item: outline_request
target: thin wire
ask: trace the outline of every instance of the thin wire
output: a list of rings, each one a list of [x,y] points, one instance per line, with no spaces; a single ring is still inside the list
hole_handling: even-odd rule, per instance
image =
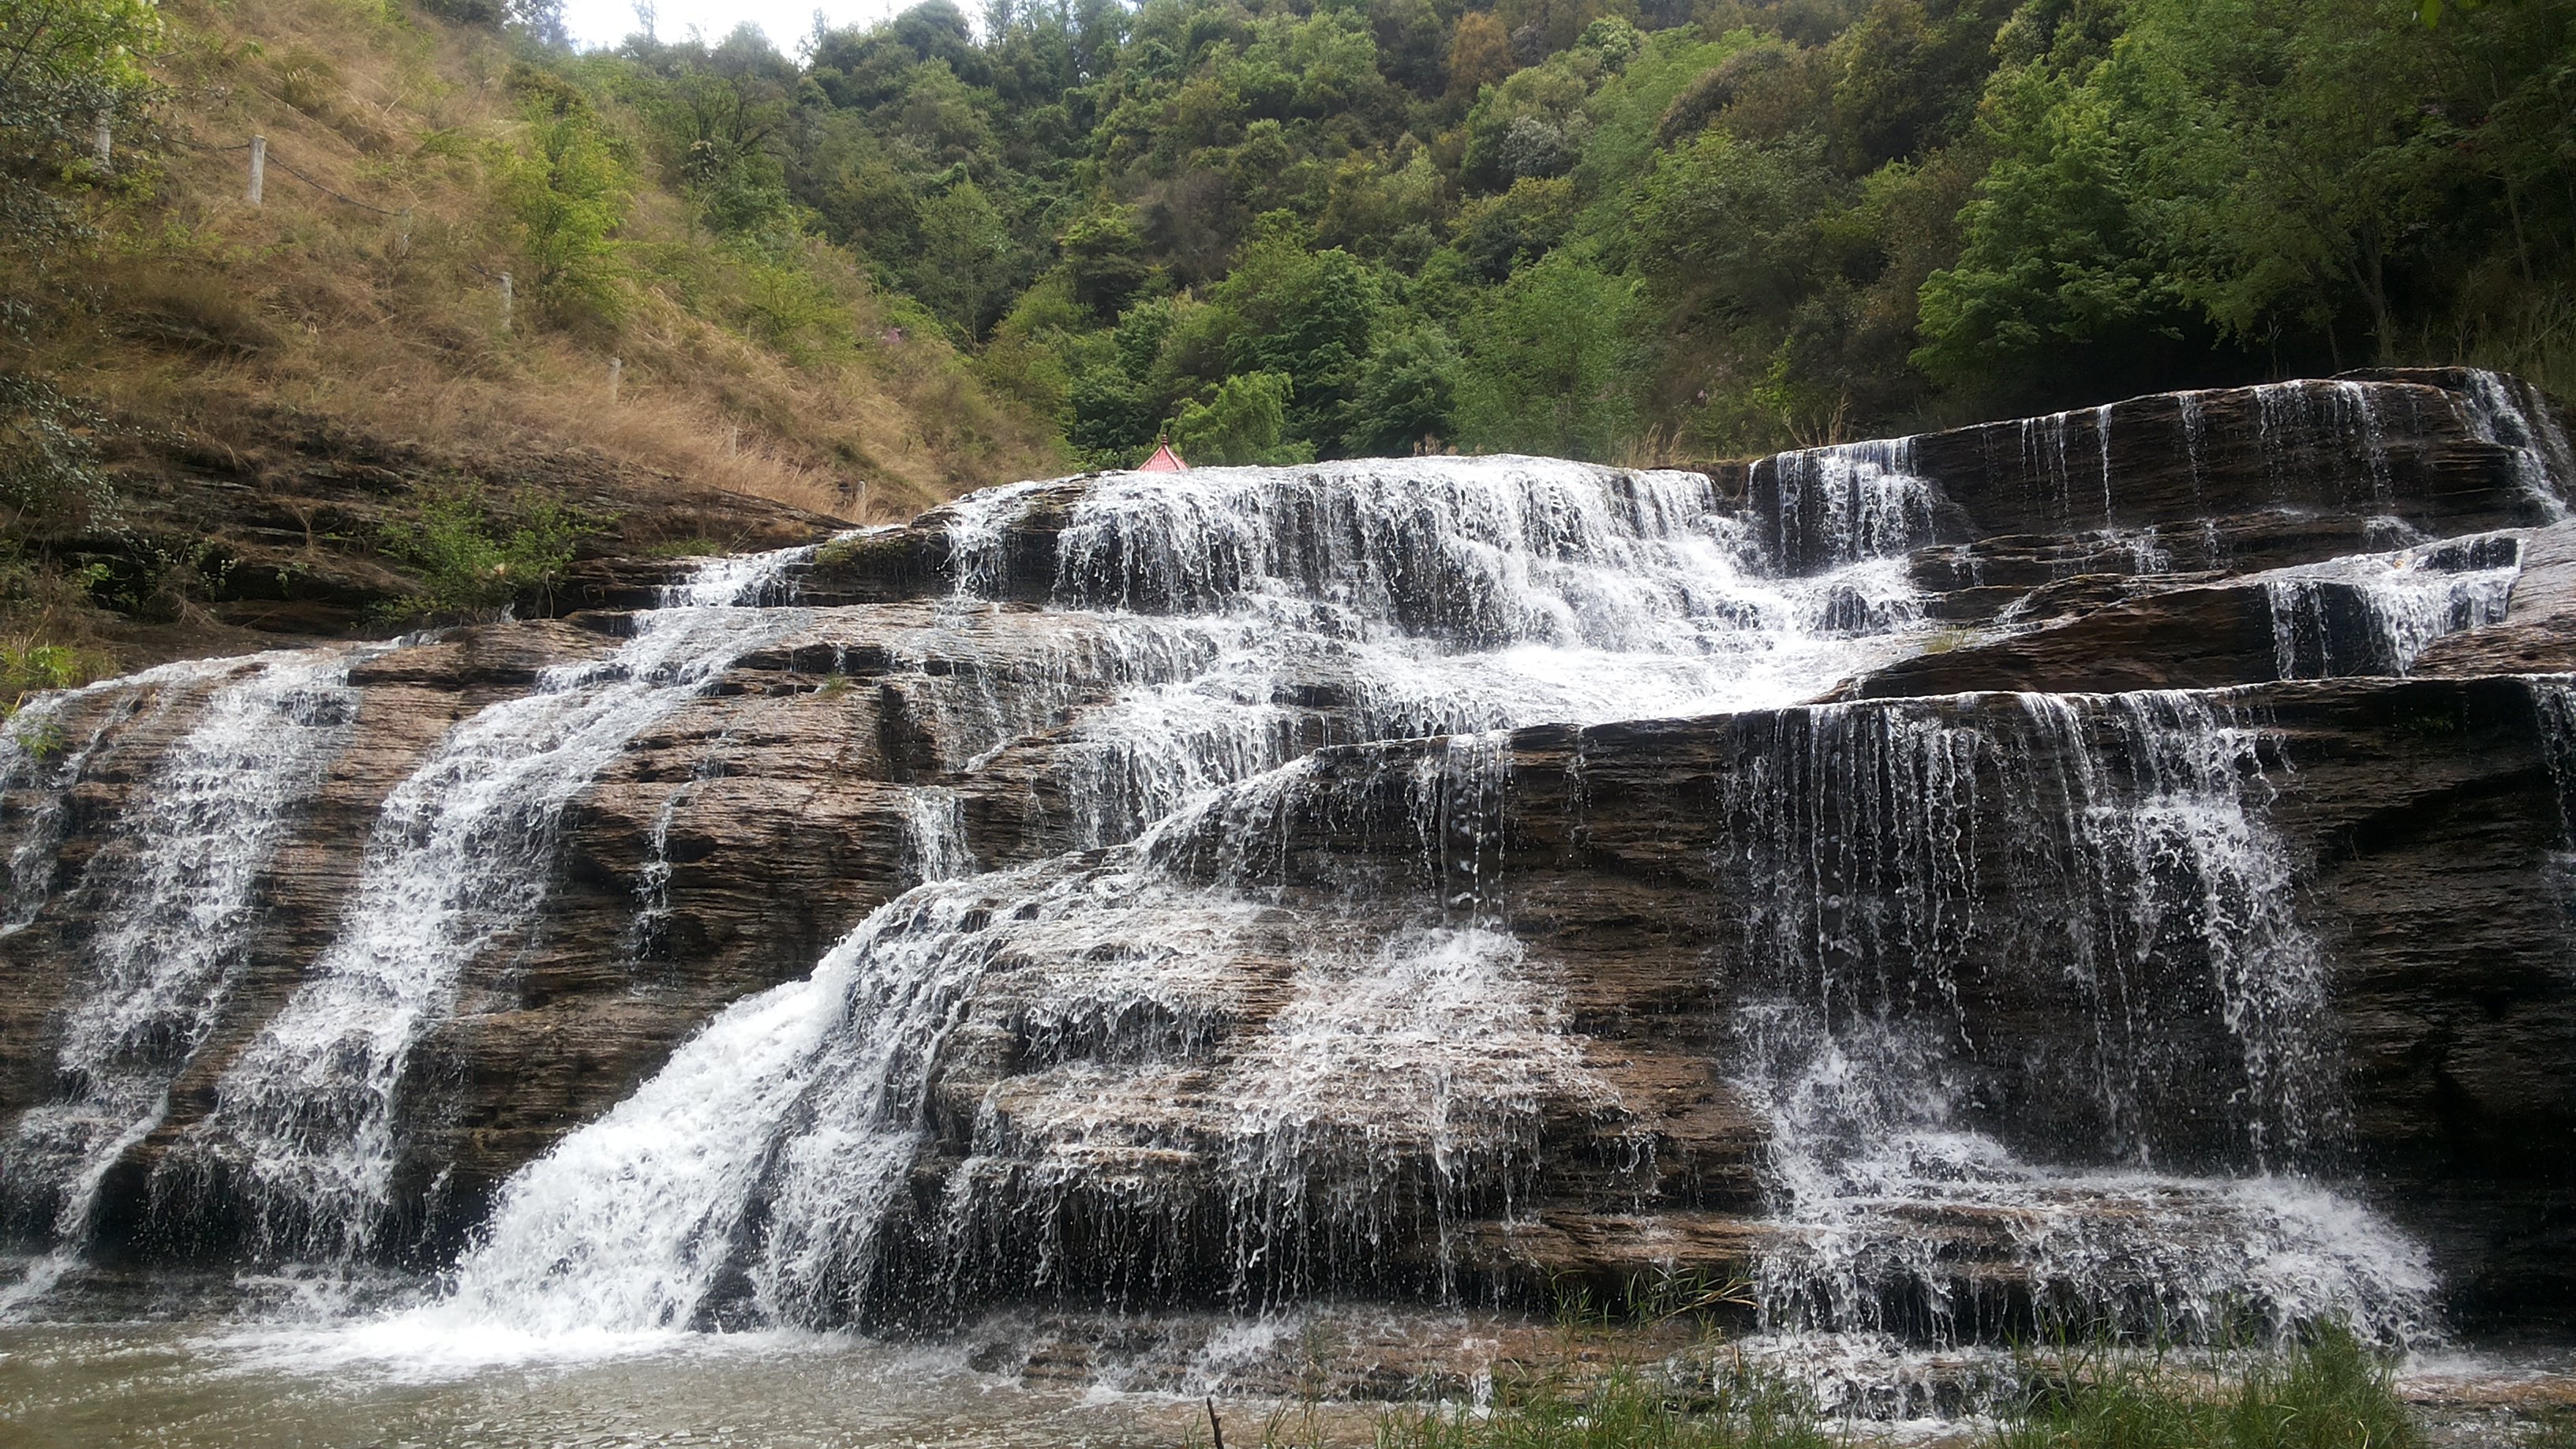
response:
[[[292,176],[334,200],[387,216],[402,216],[412,208],[391,209],[380,207],[346,196],[306,175],[282,160],[273,145],[268,147],[265,156],[266,163]],[[216,153],[249,150],[250,143],[227,146],[213,146],[174,137],[180,145],[203,152]]]
[[[272,148],[269,157],[269,163],[293,176],[327,196],[347,204],[388,216],[397,216],[403,214],[401,210],[378,207],[344,195],[310,178],[276,157]]]

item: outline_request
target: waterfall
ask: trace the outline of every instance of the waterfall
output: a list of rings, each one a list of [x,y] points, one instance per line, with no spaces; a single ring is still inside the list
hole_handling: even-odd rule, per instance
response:
[[[2156,574],[2219,560],[2215,525],[2119,526],[2108,405],[2023,423],[1959,435],[1802,449],[1753,464],[1740,500],[1705,475],[1495,457],[1087,476],[985,489],[835,565],[858,605],[805,608],[793,588],[811,549],[711,562],[516,697],[477,705],[392,775],[320,951],[275,985],[256,909],[279,847],[353,804],[331,765],[355,718],[348,651],[266,655],[37,698],[0,730],[0,841],[22,939],[77,945],[51,1099],[13,1124],[0,1201],[67,1266],[143,1165],[160,1208],[199,1193],[191,1250],[240,1230],[255,1269],[412,1266],[472,1203],[490,1206],[420,1302],[367,1330],[527,1349],[742,1328],[938,1331],[991,1304],[1272,1313],[1340,1295],[1476,1308],[1516,1304],[1562,1264],[1607,1280],[1656,1261],[1749,1266],[1765,1328],[1968,1342],[2065,1328],[2221,1341],[2339,1315],[2390,1344],[2436,1332],[2432,1260],[2340,1177],[2386,1140],[2378,1098],[2346,1098],[2332,918],[2309,903],[2351,899],[2331,836],[2374,742],[2318,724],[2325,807],[2275,811],[2319,712],[2382,686],[1814,702],[2045,572]],[[2282,678],[2405,674],[2439,635],[2502,620],[2520,572],[2520,536],[2400,537],[2388,475],[2353,465],[2346,513],[2233,515],[2226,537],[2262,557],[2305,558],[2360,530],[2383,551],[2262,573]],[[782,775],[875,836],[844,854],[870,876],[778,909],[802,934],[840,899],[883,900],[785,984],[738,922],[779,887],[706,846],[777,829],[794,796],[708,782],[812,744]],[[2368,388],[2300,384],[2180,409],[2193,485],[2262,493],[2251,457],[2202,458],[2254,417],[2274,455],[2383,451],[2406,411]],[[538,1083],[613,1108],[561,1131],[510,1101],[444,1184],[426,1146],[479,1129],[503,1009],[574,978],[617,1012],[613,1053],[575,1042]],[[1945,496],[1928,461],[1983,440],[2013,516],[2085,517],[2062,537],[1964,540],[1985,494]],[[1952,544],[1984,598],[1923,594],[1911,565]],[[2485,401],[2480,428],[2545,452],[2531,416]],[[2119,416],[2123,457],[2171,441],[2159,413]],[[2149,601],[2140,587],[2095,578],[2046,597]],[[670,1023],[715,992],[727,1001],[683,1041]],[[2562,728],[2576,709],[2536,681],[2533,708]]]
[[[2070,440],[2075,414],[2061,411],[2048,416],[2022,419],[2018,427],[2021,471],[2043,484],[2054,498],[2056,515],[2069,531],[2073,531],[2077,465]],[[2100,433],[2099,450],[2105,471],[2105,508],[2102,523],[2105,528],[2112,526],[2107,485],[2108,446],[2106,429]],[[2107,422],[2108,409],[2086,410],[2087,417],[2098,430]]]
[[[10,1297],[32,1297],[87,1241],[103,1178],[125,1151],[158,1126],[167,1110],[169,1086],[208,1035],[225,1003],[253,917],[253,887],[301,805],[349,733],[358,700],[347,684],[349,651],[322,650],[260,656],[243,677],[214,691],[187,733],[167,751],[106,850],[91,860],[79,890],[91,896],[104,925],[86,945],[79,984],[63,1017],[55,1068],[58,1096],[23,1113],[0,1152],[0,1198],[12,1223],[59,1247]]]
[[[516,1332],[640,1331],[715,1323],[830,1324],[893,1318],[948,1295],[1109,1287],[1150,1296],[1192,1289],[1248,1305],[1366,1282],[1454,1289],[1460,1223],[1525,1201],[1547,1116],[1615,1117],[1618,1104],[1586,1067],[1543,973],[1480,909],[1506,757],[1492,737],[1419,754],[1399,778],[1295,764],[1195,805],[1119,850],[923,886],[876,911],[824,957],[812,976],[734,1006],[638,1093],[514,1179],[430,1323],[492,1321]],[[1326,933],[1351,944],[1281,956],[1277,905],[1295,866],[1340,821],[1384,807],[1404,819],[1414,868],[1443,883],[1434,912],[1390,932]],[[925,1219],[907,1189],[932,1130],[934,1072],[960,1035],[981,1030],[966,1003],[1002,982],[1030,1054],[974,1108],[971,1156],[950,1166],[942,1205]],[[1245,959],[1279,959],[1280,977],[1243,979]],[[1104,1115],[1110,1101],[1155,1101],[1167,1111]],[[1364,1095],[1341,1090],[1356,1071],[1377,1083]]]
[[[940,510],[959,590],[935,627],[898,638],[894,652],[930,666],[900,686],[907,713],[929,733],[942,771],[969,773],[993,764],[995,752],[1052,729],[1068,844],[1106,845],[1127,839],[1205,792],[1276,767],[1318,743],[1488,730],[1547,720],[1589,721],[1785,704],[1908,648],[1921,613],[1901,560],[1875,555],[1905,545],[1928,484],[1857,464],[1813,463],[1839,477],[1848,559],[1817,577],[1774,578],[1755,538],[1722,512],[1707,477],[1521,458],[1438,459],[1102,476],[1069,500],[1058,483],[987,490]],[[1035,649],[1024,616],[997,614],[975,596],[1003,592],[1021,554],[1016,530],[1056,529],[1048,593],[1056,603]]]
[[[2565,492],[2569,480],[2576,480],[2576,450],[2547,402],[2526,385],[2483,369],[2466,369],[2468,388],[2463,409],[2474,436],[2508,450],[2516,482],[2549,522],[2562,521],[2571,515]]]
[[[638,1092],[514,1178],[497,1203],[482,1241],[458,1266],[455,1294],[437,1313],[524,1333],[627,1332],[691,1326],[724,1272],[739,1271],[737,1242],[765,1179],[777,1173],[830,1171],[850,1199],[817,1205],[858,1234],[870,1230],[910,1159],[922,1082],[958,998],[992,956],[986,893],[1011,881],[1007,873],[974,881],[928,885],[881,908],[828,953],[810,976],[740,1002],[719,1015]],[[819,1138],[792,1164],[780,1128],[805,1123]],[[870,1241],[835,1244],[845,1253],[864,1251]]]
[[[1746,545],[1702,474],[1635,472],[1533,458],[1435,458],[1277,468],[1225,468],[1100,476],[1062,509],[1048,596],[1061,607],[1168,613],[1219,613],[1231,607],[1349,639],[1407,633],[1467,647],[1537,644],[1686,653],[1728,644],[1748,603],[1741,581]],[[1056,497],[1052,484],[980,493],[947,509],[949,545],[961,594],[986,596],[1000,588],[1008,539],[1031,509]]]
[[[921,883],[960,879],[976,874],[977,866],[966,841],[961,799],[952,788],[919,786],[907,794],[907,823],[910,834],[910,848],[917,878]]]
[[[2384,425],[2373,384],[2354,381],[2319,382],[2292,381],[2258,385],[2253,390],[2257,427],[2256,446],[2259,459],[2279,496],[2291,496],[2293,486],[2307,480],[2290,477],[2289,470],[2306,436],[2313,435],[2342,452],[2342,466],[2360,473],[2368,483],[2368,499],[2384,513],[2394,496]],[[2344,474],[2336,474],[2337,492],[2351,495]]]
[[[145,706],[166,707],[173,697],[231,669],[233,660],[211,659],[178,662],[74,689],[43,694],[25,703],[0,725],[0,793],[18,798],[0,806],[0,853],[7,871],[6,915],[0,917],[0,938],[28,926],[53,888],[69,793],[82,778],[92,755]]]
[[[2576,885],[2576,675],[2524,675],[2524,686],[2531,698],[2546,766],[2549,772],[2560,812],[2562,858],[2554,863],[2562,878],[2562,890]]]
[[[2380,555],[2360,555],[2262,576],[2270,612],[2277,674],[2284,679],[2408,674],[2418,656],[2437,639],[2451,633],[2505,622],[2520,569],[2520,545],[2511,535],[2488,535]]]
[[[2202,697],[2176,693],[2101,697],[2029,696],[1965,722],[1872,705],[1784,712],[1731,792],[1729,851],[1752,871],[1742,959],[1768,994],[1740,1023],[1741,1084],[1768,1115],[1778,1239],[1758,1264],[1763,1315],[1774,1328],[1895,1329],[1944,1337],[2030,1323],[2220,1338],[2254,1325],[2282,1327],[2337,1313],[2392,1341],[2425,1334],[2433,1282],[2421,1250],[2369,1212],[2300,1175],[2325,1159],[2340,1131],[2320,957],[2298,919],[2285,848],[2260,819],[2272,750],[2258,724],[2217,714]],[[2060,1043],[1998,1029],[2028,994],[2070,996],[2081,1032]],[[2176,1176],[2165,1162],[2257,1172],[2255,1176]]]
[[[449,1008],[465,967],[527,926],[543,903],[546,859],[561,810],[636,734],[701,693],[740,654],[781,634],[790,620],[781,611],[738,608],[810,549],[709,563],[662,608],[637,616],[632,637],[605,660],[549,668],[532,694],[491,706],[455,727],[383,803],[342,928],[287,1003],[221,1075],[215,1108],[160,1170],[230,1171],[250,1210],[256,1246],[269,1255],[351,1257],[374,1249],[391,1201],[398,1148],[397,1100],[413,1049]]]
[[[2205,496],[2203,491],[2204,473],[2203,452],[2207,431],[2203,392],[2196,390],[2176,393],[2177,413],[2185,458],[2191,482],[2195,511],[2201,511]],[[2220,566],[2213,550],[2208,567]],[[2215,521],[2203,518],[2204,526],[2211,526]]]
[[[1791,570],[1847,565],[1897,556],[1931,539],[1941,498],[1937,485],[1917,471],[1912,438],[1832,445],[1777,454],[1754,465],[1756,487],[1767,486],[1773,495],[1771,556],[1782,569]]]

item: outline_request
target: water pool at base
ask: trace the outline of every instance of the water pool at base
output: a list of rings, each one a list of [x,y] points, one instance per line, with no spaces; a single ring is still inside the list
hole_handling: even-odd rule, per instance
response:
[[[1740,1359],[1809,1383],[1853,1444],[1965,1449],[1989,1443],[1993,1424],[1971,1402],[2015,1378],[2012,1355],[1990,1348],[1925,1349],[1861,1334],[1702,1339],[1676,1331],[1575,1332],[1539,1318],[1353,1308],[1255,1320],[1184,1314],[1120,1319],[998,1316],[937,1344],[892,1344],[848,1334],[701,1334],[542,1344],[371,1333],[365,1324],[286,1328],[214,1321],[0,1327],[0,1441],[16,1449],[406,1449],[531,1449],[759,1446],[764,1449],[1169,1449],[1205,1445],[1211,1400],[1230,1445],[1371,1446],[1385,1417],[1480,1401],[1495,1382],[1533,1366],[1681,1358],[1706,1365]],[[2576,1418],[2576,1348],[2551,1342],[2412,1355],[2397,1380],[2434,1449],[2561,1443]]]
[[[1180,1444],[1205,1410],[1177,1399],[1031,1386],[971,1370],[949,1351],[903,1349],[842,1337],[751,1342],[712,1340],[608,1358],[489,1366],[454,1375],[406,1372],[401,1364],[337,1364],[321,1343],[221,1329],[155,1326],[0,1329],[0,1438],[23,1449],[165,1446],[169,1449],[389,1449],[394,1446],[757,1446],[767,1449],[857,1449],[861,1446],[1064,1446],[1068,1449]]]

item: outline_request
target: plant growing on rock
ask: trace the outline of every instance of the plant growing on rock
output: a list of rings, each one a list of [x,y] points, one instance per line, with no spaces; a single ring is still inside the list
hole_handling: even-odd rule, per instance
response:
[[[494,618],[523,603],[548,608],[589,520],[558,501],[530,491],[517,496],[507,522],[490,517],[479,488],[427,489],[416,495],[410,516],[386,524],[382,536],[384,551],[416,569],[422,589],[391,600],[381,611],[388,619],[469,622]]]

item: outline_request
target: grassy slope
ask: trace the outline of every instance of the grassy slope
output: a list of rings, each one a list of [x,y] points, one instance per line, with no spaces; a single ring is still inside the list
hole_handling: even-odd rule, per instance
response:
[[[497,274],[526,266],[494,194],[489,151],[519,133],[506,40],[365,0],[175,0],[164,145],[127,152],[124,196],[101,210],[103,243],[92,255],[61,259],[65,301],[34,364],[124,419],[181,430],[202,445],[248,447],[257,419],[283,411],[318,416],[382,439],[490,453],[594,448],[628,472],[671,474],[679,488],[716,486],[854,520],[898,516],[983,482],[1049,471],[1058,461],[1052,430],[985,396],[960,358],[911,318],[904,299],[876,297],[848,257],[817,242],[783,260],[728,254],[690,234],[681,205],[638,164],[639,191],[621,240],[621,317],[568,330],[546,324],[522,297],[512,332],[500,329]],[[231,149],[257,132],[270,141],[265,205],[245,202],[246,155]],[[406,249],[396,218],[331,199],[313,184],[413,218]],[[626,362],[619,400],[610,402],[608,358]]]

